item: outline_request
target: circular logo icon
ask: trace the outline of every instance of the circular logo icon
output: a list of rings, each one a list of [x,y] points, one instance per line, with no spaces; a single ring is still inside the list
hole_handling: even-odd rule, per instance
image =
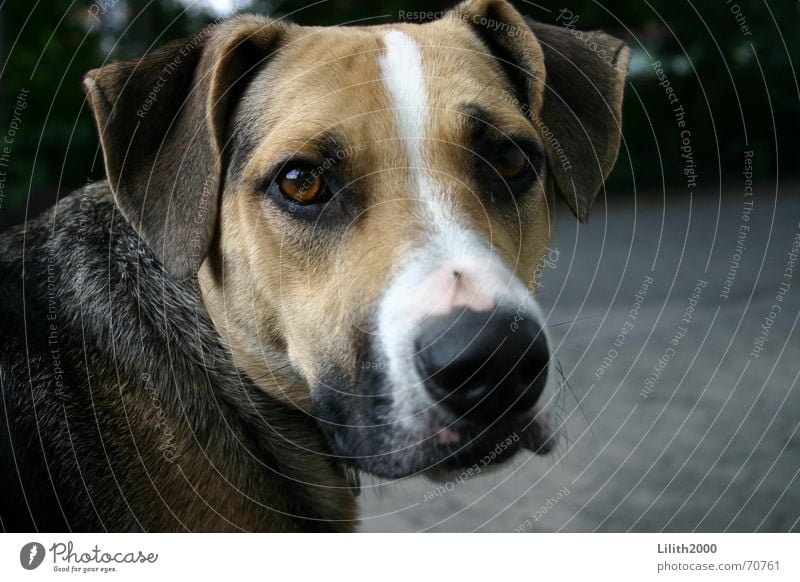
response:
[[[20,562],[23,568],[27,570],[33,570],[40,566],[45,557],[45,549],[42,544],[35,542],[30,542],[23,546],[20,552]]]

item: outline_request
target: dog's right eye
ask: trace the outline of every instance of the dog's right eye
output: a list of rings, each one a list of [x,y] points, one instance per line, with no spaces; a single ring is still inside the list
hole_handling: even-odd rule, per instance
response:
[[[282,170],[277,179],[276,183],[281,195],[294,204],[305,205],[320,201],[325,190],[325,185],[324,181],[317,171],[309,167],[299,166],[292,166]]]

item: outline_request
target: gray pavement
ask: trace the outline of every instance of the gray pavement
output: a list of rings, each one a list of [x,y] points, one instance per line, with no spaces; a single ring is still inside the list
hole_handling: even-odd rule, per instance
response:
[[[560,254],[554,268],[545,268],[540,299],[548,314],[558,358],[572,390],[562,389],[554,402],[563,422],[559,447],[549,459],[522,454],[507,467],[460,483],[441,484],[418,478],[389,483],[363,477],[362,531],[800,531],[800,329],[800,255],[795,266],[789,254],[800,233],[800,189],[796,185],[756,190],[752,212],[748,214],[741,187],[690,198],[684,193],[653,197],[597,203],[589,225],[579,225],[566,213],[560,214],[555,246]]]

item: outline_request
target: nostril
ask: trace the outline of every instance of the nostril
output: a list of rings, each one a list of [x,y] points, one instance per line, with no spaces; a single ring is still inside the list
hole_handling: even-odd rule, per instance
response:
[[[543,330],[533,321],[524,322],[512,332],[510,324],[514,317],[504,313],[465,311],[429,319],[416,340],[417,354],[415,358],[415,366],[432,398],[459,414],[482,415],[526,410],[532,407],[540,395],[546,381],[549,358],[549,351]]]
[[[472,400],[481,397],[485,391],[484,388],[487,384],[483,367],[488,361],[473,358],[470,354],[458,355],[452,359],[448,359],[450,350],[433,348],[419,353],[416,359],[418,371],[425,381],[427,389],[439,400],[443,399],[458,391],[458,398],[462,400]]]

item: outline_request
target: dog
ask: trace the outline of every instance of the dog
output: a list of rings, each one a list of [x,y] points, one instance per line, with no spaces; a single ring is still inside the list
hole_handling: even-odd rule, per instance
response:
[[[355,475],[362,472],[391,479],[421,474],[440,476],[468,467],[491,451],[496,465],[524,450],[547,455],[557,434],[547,412],[554,382],[544,316],[534,297],[538,268],[552,240],[557,196],[583,221],[616,160],[621,136],[621,105],[629,52],[623,42],[598,31],[584,37],[570,30],[530,21],[503,0],[468,0],[434,21],[359,27],[304,27],[268,17],[239,15],[133,61],[111,63],[88,73],[83,82],[99,133],[107,180],[88,184],[39,218],[0,236],[0,378],[4,407],[0,422],[0,520],[5,531],[353,531],[358,525]]]

